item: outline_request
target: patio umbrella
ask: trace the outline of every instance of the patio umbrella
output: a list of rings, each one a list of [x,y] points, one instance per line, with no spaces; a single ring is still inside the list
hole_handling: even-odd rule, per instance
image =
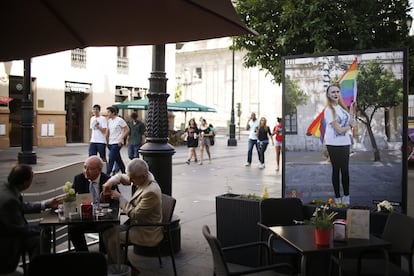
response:
[[[197,103],[190,100],[184,100],[184,101],[172,103],[168,103],[168,110],[173,111],[180,111],[185,112],[185,122],[187,121],[186,116],[187,118],[187,112],[216,112],[216,109],[211,107],[205,106]]]
[[[142,99],[133,101],[118,103],[113,105],[117,107],[120,109],[126,109],[143,110],[147,110],[149,105],[149,103],[148,99]]]
[[[18,60],[75,48],[84,48],[90,46],[120,46],[143,45],[155,45],[206,39],[250,33],[255,33],[244,25],[236,13],[230,0],[85,0],[14,0],[4,2],[0,11],[0,26],[8,26],[3,28],[2,35],[4,42],[0,46],[0,61]]]

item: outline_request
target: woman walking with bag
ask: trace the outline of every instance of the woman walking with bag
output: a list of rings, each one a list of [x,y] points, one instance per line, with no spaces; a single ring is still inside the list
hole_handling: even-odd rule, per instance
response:
[[[197,158],[196,149],[198,147],[199,135],[199,130],[196,123],[194,119],[193,118],[189,120],[188,126],[185,130],[185,131],[187,138],[188,155],[188,159],[186,162],[189,166],[192,157],[194,157],[194,162],[198,163],[197,162]]]
[[[269,127],[267,126],[267,122],[266,118],[262,117],[259,122],[259,125],[257,131],[259,151],[259,159],[260,163],[259,168],[261,169],[265,168],[265,152],[267,148],[269,141],[269,137],[273,145],[274,145],[272,137],[272,134]]]
[[[204,118],[200,118],[200,126],[199,130],[200,134],[200,140],[199,144],[200,150],[200,160],[199,165],[203,165],[203,158],[204,148],[206,151],[208,156],[209,162],[210,163],[211,163],[211,159],[210,148],[212,134],[211,130],[209,126]]]

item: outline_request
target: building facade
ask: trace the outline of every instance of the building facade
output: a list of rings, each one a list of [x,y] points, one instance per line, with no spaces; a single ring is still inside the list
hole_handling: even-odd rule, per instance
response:
[[[95,103],[101,105],[101,114],[106,116],[106,107],[116,103],[143,98],[148,91],[150,74],[152,66],[152,46],[136,46],[132,47],[91,47],[83,49],[77,49],[34,58],[31,61],[31,67],[32,87],[31,98],[33,102],[33,146],[63,146],[67,143],[83,143],[88,142],[90,137],[89,122],[92,107]],[[0,96],[13,98],[9,103],[0,105],[0,148],[6,148],[21,145],[21,129],[23,89],[23,74],[24,70],[23,61],[12,61],[0,63]],[[172,76],[168,82],[167,93],[174,94],[175,80],[175,44],[166,45],[166,68],[167,76]],[[121,109],[120,115],[127,117],[130,111]]]
[[[184,123],[184,114],[176,113],[175,122],[177,128],[180,123],[187,125],[190,118],[196,118],[197,123],[199,117],[203,116],[216,127],[227,128],[230,122],[232,105],[232,93],[234,89],[234,101],[236,133],[240,122],[240,129],[244,130],[251,112],[255,112],[258,118],[266,117],[271,128],[276,124],[276,117],[282,116],[282,90],[281,86],[272,82],[271,77],[257,67],[247,68],[243,66],[243,52],[237,51],[233,54],[230,48],[232,44],[232,38],[223,38],[191,42],[178,45],[176,53],[176,95],[179,100],[189,99],[201,104],[213,107],[218,111],[214,113],[202,113],[188,112],[185,124]]]

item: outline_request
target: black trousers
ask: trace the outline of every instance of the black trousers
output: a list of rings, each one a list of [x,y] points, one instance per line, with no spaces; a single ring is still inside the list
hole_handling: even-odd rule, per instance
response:
[[[338,198],[340,197],[340,182],[342,181],[343,192],[345,196],[349,196],[349,161],[350,147],[349,145],[343,146],[337,146],[327,145],[327,148],[329,155],[332,167],[332,184],[334,189],[335,197]]]

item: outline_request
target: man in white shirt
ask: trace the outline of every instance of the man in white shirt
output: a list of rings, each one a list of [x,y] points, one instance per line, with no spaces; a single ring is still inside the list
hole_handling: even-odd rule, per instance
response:
[[[259,157],[259,149],[257,143],[257,139],[258,139],[257,135],[257,131],[259,123],[259,119],[258,121],[254,112],[252,112],[249,120],[245,129],[249,131],[248,150],[247,161],[245,164],[246,167],[250,166],[252,161],[252,154],[253,146],[255,146]]]
[[[107,166],[107,174],[109,175],[112,171],[115,161],[122,173],[125,173],[125,165],[120,154],[120,151],[124,142],[124,140],[127,136],[129,132],[129,128],[125,120],[118,116],[116,107],[111,106],[107,107],[108,121],[108,127],[106,133],[106,137],[109,150],[109,160]]]
[[[91,137],[88,152],[89,156],[95,155],[99,154],[103,162],[107,162],[106,157],[106,138],[107,122],[106,118],[100,115],[101,105],[95,104],[92,109],[93,115],[90,120]]]

